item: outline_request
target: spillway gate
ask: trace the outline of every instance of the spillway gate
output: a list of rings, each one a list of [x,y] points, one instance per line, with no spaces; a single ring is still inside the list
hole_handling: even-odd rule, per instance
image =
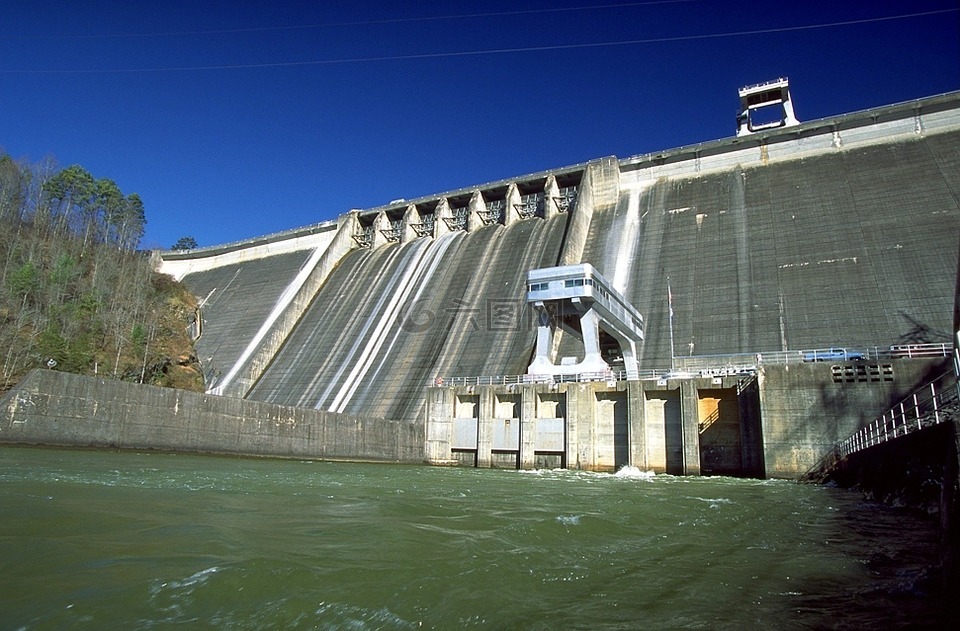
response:
[[[764,470],[759,419],[759,398],[754,375],[730,375],[726,376],[624,381],[563,382],[492,385],[435,386],[428,388],[426,457],[431,464],[523,469],[566,468],[611,472],[628,465],[655,472],[688,475],[718,474],[763,477]]]

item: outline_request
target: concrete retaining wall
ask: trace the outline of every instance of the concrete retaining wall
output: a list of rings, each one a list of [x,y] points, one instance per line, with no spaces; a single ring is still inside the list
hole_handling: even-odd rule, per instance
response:
[[[846,438],[884,413],[920,387],[942,374],[949,365],[949,359],[935,359],[891,360],[875,366],[869,362],[844,363],[838,367],[827,363],[794,364],[764,367],[759,377],[766,476],[771,477],[796,477],[815,467],[837,442]]]
[[[892,360],[884,363],[854,362],[772,365],[763,367],[756,376],[689,377],[642,381],[438,387],[428,388],[425,454],[428,463],[457,463],[471,466],[528,468],[554,466],[609,472],[629,464],[650,471],[680,475],[722,475],[798,479],[812,469],[841,441],[944,372],[950,359],[931,359]]]
[[[37,369],[0,400],[0,443],[14,443],[142,449],[263,456],[417,463],[423,462],[424,437],[422,425],[360,417],[128,383]]]

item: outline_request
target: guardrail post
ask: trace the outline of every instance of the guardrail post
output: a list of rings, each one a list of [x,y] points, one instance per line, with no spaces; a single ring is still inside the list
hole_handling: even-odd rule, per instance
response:
[[[939,409],[937,398],[937,395],[934,388],[934,384],[931,382],[931,392],[933,396],[933,402],[935,422],[936,424],[940,424]]]

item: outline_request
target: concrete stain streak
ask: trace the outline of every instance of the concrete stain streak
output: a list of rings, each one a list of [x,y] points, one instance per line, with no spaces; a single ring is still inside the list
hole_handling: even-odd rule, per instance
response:
[[[622,293],[627,292],[630,273],[639,241],[638,237],[640,222],[639,213],[640,197],[638,193],[631,191],[628,198],[626,220],[620,235],[620,242],[616,259],[616,266],[612,281],[615,289]]]
[[[805,267],[811,265],[816,265],[835,264],[851,262],[857,265],[858,261],[858,257],[854,256],[855,257],[845,257],[830,259],[825,259],[813,262],[807,261],[803,262],[782,264],[777,267],[780,269],[784,269],[798,267]]]
[[[293,300],[302,286],[326,250],[318,248],[304,264],[299,271],[297,275],[280,296],[270,314],[224,378],[217,386],[210,391],[211,394],[221,394],[234,378],[241,368],[257,349],[276,321]]]
[[[404,307],[411,302],[409,294],[418,288],[417,298],[431,278],[456,234],[442,236],[437,242],[427,244],[421,256],[411,263],[390,302],[386,314],[378,319],[377,326],[347,379],[327,410],[342,413],[369,370],[373,361],[386,341],[388,331],[393,328]],[[390,345],[391,349],[396,339],[396,335]]]

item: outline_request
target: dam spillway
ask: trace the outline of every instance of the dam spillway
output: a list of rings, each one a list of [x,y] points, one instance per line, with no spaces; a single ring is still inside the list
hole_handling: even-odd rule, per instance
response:
[[[876,348],[951,341],[960,218],[960,94],[951,94],[643,156],[609,158],[341,215],[336,221],[226,246],[161,254],[161,270],[180,278],[201,300],[202,333],[195,344],[212,392],[268,402],[422,424],[428,423],[428,389],[438,377],[522,374],[532,360],[537,328],[523,301],[528,270],[558,265],[591,264],[644,315],[646,336],[638,351],[640,369],[667,369],[699,357],[793,352],[832,347]],[[574,357],[583,350],[575,335],[560,333],[554,343],[556,357]],[[849,411],[835,434],[856,423],[856,413]],[[822,413],[823,400],[805,406],[808,417]],[[765,422],[774,425],[773,405],[766,401]],[[896,392],[911,390],[915,383],[897,383]],[[614,417],[622,418],[619,404],[611,403]]]
[[[564,225],[562,219],[520,223],[506,229],[486,227],[470,233],[457,231],[433,240],[421,239],[371,250],[355,250],[346,256],[316,297],[297,327],[248,395],[266,401],[349,413],[353,410],[379,417],[417,419],[425,385],[431,384],[438,374],[499,374],[502,370],[522,371],[524,355],[510,357],[512,349],[531,345],[532,329],[516,326],[499,328],[488,326],[489,306],[498,302],[517,308],[516,296],[524,290],[526,268],[542,266],[544,259],[555,260]]]

